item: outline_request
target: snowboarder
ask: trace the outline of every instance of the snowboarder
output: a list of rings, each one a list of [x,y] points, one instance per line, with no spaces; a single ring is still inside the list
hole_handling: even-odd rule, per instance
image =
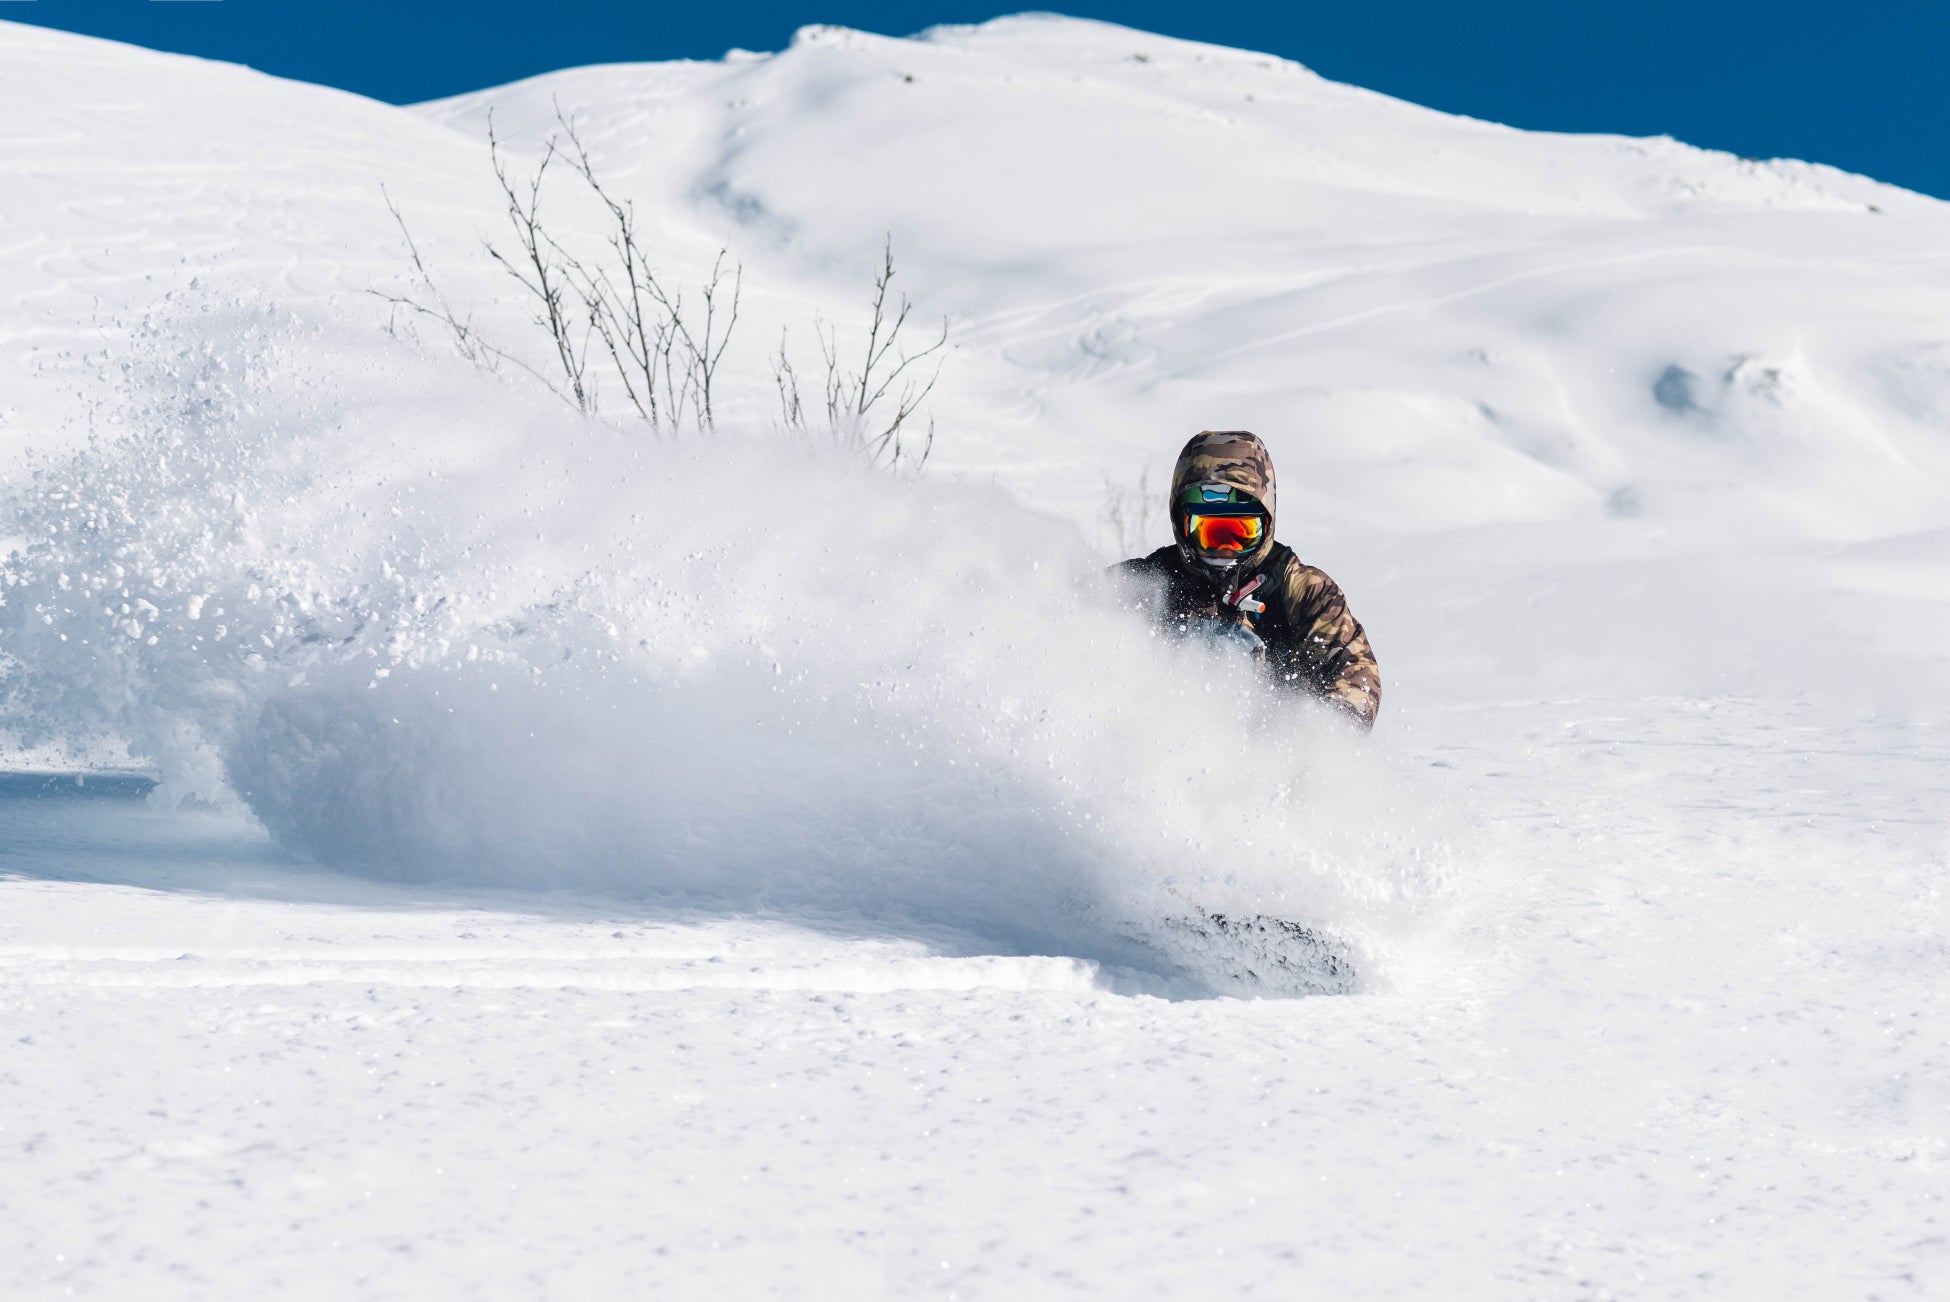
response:
[[[1362,625],[1352,616],[1340,587],[1325,573],[1300,561],[1291,549],[1274,540],[1276,489],[1271,457],[1259,437],[1247,431],[1204,431],[1192,439],[1180,455],[1172,478],[1169,501],[1174,543],[1115,568],[1139,582],[1142,606],[1158,620],[1187,633],[1236,638],[1267,666],[1277,682],[1311,694],[1346,713],[1365,729],[1373,727],[1382,691],[1378,667]]]

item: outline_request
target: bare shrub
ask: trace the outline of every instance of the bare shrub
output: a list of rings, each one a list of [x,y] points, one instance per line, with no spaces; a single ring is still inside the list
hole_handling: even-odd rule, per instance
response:
[[[722,249],[695,296],[670,288],[651,263],[631,201],[618,199],[602,182],[574,122],[558,110],[559,134],[550,137],[532,174],[520,179],[511,167],[490,115],[488,134],[490,159],[513,237],[512,246],[483,241],[488,257],[520,286],[555,362],[546,370],[527,363],[511,350],[490,342],[442,293],[391,195],[385,200],[405,239],[414,272],[409,292],[372,291],[395,310],[388,327],[399,331],[399,313],[430,319],[444,327],[461,355],[491,369],[513,364],[582,412],[598,412],[604,380],[621,390],[632,413],[654,430],[673,430],[691,423],[708,430],[717,425],[719,373],[740,311],[743,269]],[[558,239],[541,213],[547,177],[558,160],[577,176],[608,217],[600,256],[582,256]]]
[[[682,426],[688,413],[702,429],[716,428],[716,377],[738,318],[743,285],[742,264],[732,263],[727,287],[726,250],[721,249],[697,295],[702,313],[688,312],[682,291],[669,292],[651,265],[640,241],[632,202],[616,200],[602,184],[575,125],[558,110],[557,118],[569,147],[567,161],[609,214],[608,246],[612,264],[589,267],[568,254],[561,254],[595,333],[601,338],[615,373],[636,413],[654,428]]]
[[[556,154],[556,143],[552,138],[523,195],[521,186],[512,178],[502,154],[490,114],[488,132],[491,163],[506,204],[507,216],[521,251],[511,258],[490,242],[486,244],[486,253],[534,298],[538,324],[546,330],[560,364],[569,399],[584,413],[594,410],[594,397],[585,380],[592,313],[578,341],[577,324],[567,297],[568,268],[576,264],[547,233],[541,224],[541,198],[543,183]]]
[[[397,337],[411,332],[401,321],[401,313],[431,319],[446,329],[459,355],[491,372],[504,362],[515,365],[552,389],[556,388],[547,376],[489,342],[474,328],[471,317],[464,318],[448,303],[426,264],[400,210],[382,184],[381,192],[389,212],[399,227],[408,250],[414,275],[415,293],[395,293],[378,289],[368,291],[391,306],[386,329]]]
[[[913,306],[904,294],[891,303],[890,289],[895,273],[891,236],[884,243],[882,264],[876,276],[868,331],[857,371],[844,366],[835,328],[822,318],[814,321],[825,373],[822,386],[824,434],[837,444],[889,468],[921,468],[931,453],[935,431],[932,417],[917,438],[910,425],[937,383],[948,342],[948,320],[924,347],[909,351],[903,338]],[[783,426],[804,434],[811,429],[785,335],[772,364]]]
[[[442,326],[461,355],[487,369],[514,366],[584,413],[598,413],[605,387],[620,391],[631,412],[654,431],[717,427],[721,367],[740,316],[744,269],[721,248],[702,284],[690,295],[657,273],[630,200],[617,198],[602,181],[575,123],[557,105],[558,132],[547,140],[532,174],[520,178],[510,164],[489,116],[489,156],[513,237],[512,245],[483,241],[488,258],[519,285],[554,361],[540,368],[484,336],[443,294],[390,193],[385,201],[407,245],[413,276],[407,292],[372,291],[392,308],[388,329],[403,334],[405,319],[424,318]],[[784,334],[771,366],[783,427],[801,434],[819,432],[878,466],[919,469],[934,445],[934,421],[917,431],[922,406],[933,390],[948,342],[948,321],[926,346],[909,350],[906,335],[913,304],[890,289],[896,270],[889,236],[874,287],[865,343],[857,369],[844,363],[837,330],[821,315],[813,321],[824,371],[817,426],[806,406]],[[607,216],[601,253],[585,257],[556,238],[542,212],[546,180],[557,161],[572,171]]]
[[[1118,554],[1128,557],[1140,552],[1160,517],[1168,514],[1165,495],[1152,488],[1150,470],[1147,466],[1139,475],[1134,485],[1121,485],[1106,479],[1103,515],[1111,539]]]

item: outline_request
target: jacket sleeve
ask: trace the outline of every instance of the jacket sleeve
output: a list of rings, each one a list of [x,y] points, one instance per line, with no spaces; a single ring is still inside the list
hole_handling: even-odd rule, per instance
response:
[[[1280,637],[1269,639],[1269,662],[1281,682],[1307,691],[1346,711],[1365,728],[1372,728],[1380,704],[1381,682],[1378,666],[1363,627],[1349,610],[1342,589],[1325,573],[1296,562],[1288,566],[1276,589],[1284,607]]]

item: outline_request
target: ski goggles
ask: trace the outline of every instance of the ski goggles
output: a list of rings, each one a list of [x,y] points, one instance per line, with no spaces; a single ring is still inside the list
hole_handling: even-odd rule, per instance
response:
[[[1266,521],[1264,515],[1211,515],[1187,510],[1183,517],[1183,533],[1190,545],[1201,553],[1212,555],[1243,555],[1258,549],[1265,535]]]

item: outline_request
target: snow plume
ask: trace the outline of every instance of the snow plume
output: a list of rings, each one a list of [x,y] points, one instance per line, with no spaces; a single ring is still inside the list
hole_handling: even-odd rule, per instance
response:
[[[896,477],[772,438],[717,435],[662,442],[537,404],[464,367],[413,357],[392,343],[238,309],[139,334],[118,366],[127,431],[37,475],[14,499],[12,532],[28,541],[6,566],[4,621],[12,723],[48,735],[116,734],[159,773],[163,803],[240,801],[286,847],[330,866],[396,878],[585,890],[708,908],[772,910],[811,920],[866,917],[1003,951],[1069,954],[1203,988],[1306,989],[1261,962],[1250,979],[1183,922],[1205,913],[1290,918],[1345,942],[1366,985],[1386,981],[1398,938],[1419,932],[1450,888],[1452,831],[1374,746],[1300,704],[1270,700],[1245,668],[1163,641],[1119,602],[1078,531],[989,489]]]

